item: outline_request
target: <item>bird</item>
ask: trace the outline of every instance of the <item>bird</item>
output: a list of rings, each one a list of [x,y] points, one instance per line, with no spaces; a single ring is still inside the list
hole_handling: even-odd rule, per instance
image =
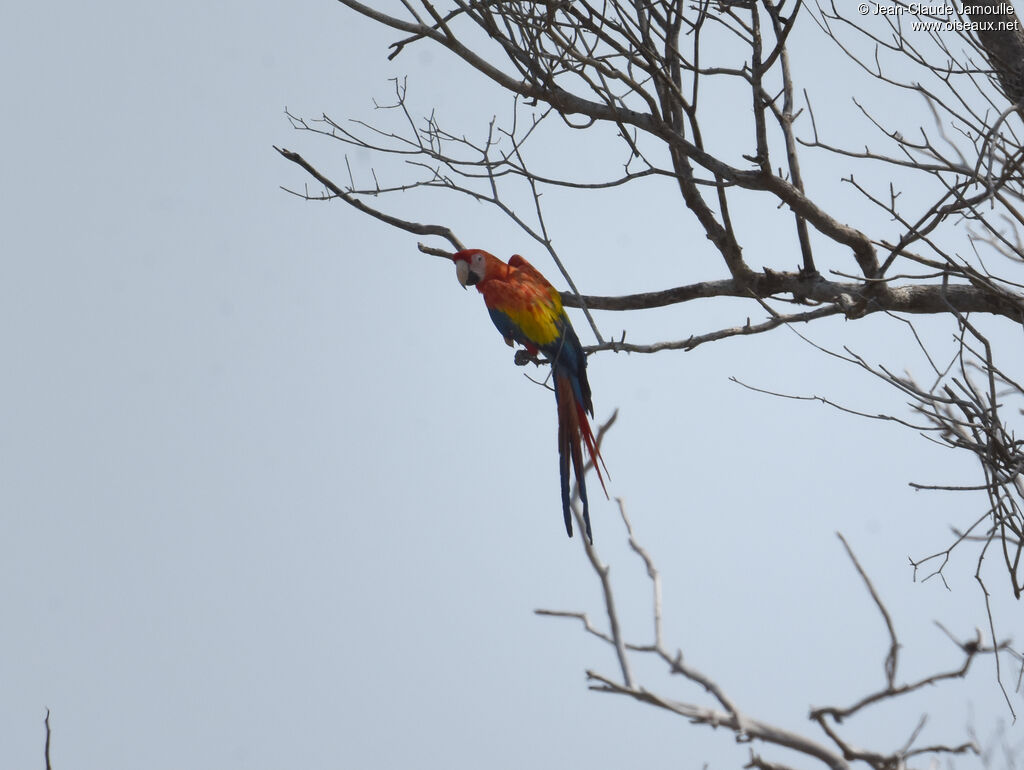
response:
[[[463,249],[452,255],[458,279],[463,288],[474,285],[483,298],[490,318],[509,346],[520,343],[532,357],[542,352],[550,362],[558,416],[558,449],[562,506],[565,526],[569,538],[573,536],[570,502],[570,462],[578,485],[587,539],[593,544],[582,449],[584,445],[607,498],[608,494],[599,463],[605,465],[587,416],[593,416],[591,389],[586,372],[586,355],[563,307],[560,294],[550,282],[522,256],[515,254],[506,262],[482,249]]]

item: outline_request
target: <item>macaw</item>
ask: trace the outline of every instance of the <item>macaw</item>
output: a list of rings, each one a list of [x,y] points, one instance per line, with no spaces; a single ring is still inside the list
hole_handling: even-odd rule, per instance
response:
[[[523,256],[513,255],[508,263],[481,249],[466,249],[453,254],[458,279],[463,288],[474,285],[483,297],[491,319],[510,347],[517,341],[533,356],[542,351],[551,363],[558,418],[558,444],[562,503],[565,526],[570,538],[573,533],[570,506],[569,464],[571,460],[581,499],[587,539],[593,543],[581,443],[585,445],[606,496],[607,491],[598,461],[603,462],[587,414],[593,415],[591,391],[586,372],[586,355],[564,309],[559,292]]]

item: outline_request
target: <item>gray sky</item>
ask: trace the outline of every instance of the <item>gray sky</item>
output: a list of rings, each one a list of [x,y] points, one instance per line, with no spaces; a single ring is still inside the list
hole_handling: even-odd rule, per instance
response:
[[[584,669],[615,675],[615,659],[571,622],[534,617],[537,607],[601,612],[597,585],[576,540],[565,539],[559,506],[553,398],[515,368],[475,292],[461,292],[450,265],[416,252],[415,242],[338,204],[306,204],[278,189],[308,181],[270,145],[290,146],[344,182],[344,150],[291,130],[282,112],[376,119],[371,102],[390,98],[389,77],[407,73],[415,105],[471,132],[504,107],[442,54],[413,50],[387,63],[389,35],[332,3],[180,3],[157,7],[117,1],[100,6],[24,3],[8,8],[0,35],[0,70],[5,98],[0,222],[0,619],[0,768],[42,767],[44,709],[52,709],[54,766],[81,770],[330,767],[683,767],[736,767],[749,755],[724,735],[585,688]],[[908,679],[960,661],[958,653],[930,623],[939,617],[964,637],[987,624],[968,568],[950,586],[912,583],[907,557],[943,547],[961,501],[909,490],[907,480],[972,480],[972,467],[905,430],[746,391],[727,377],[788,392],[823,393],[874,412],[900,403],[876,383],[781,331],[679,354],[593,357],[590,370],[598,421],[622,410],[605,449],[613,495],[624,497],[637,531],[664,572],[667,631],[689,662],[716,677],[751,714],[811,733],[807,706],[851,702],[882,681],[885,631],[833,533],[843,530],[890,605],[903,639]],[[600,194],[585,206],[549,195],[557,243],[582,291],[599,294],[649,289],[717,276],[717,260],[672,199],[652,185],[640,207]],[[849,725],[850,735],[905,740],[926,708],[936,737],[976,719],[983,733],[1006,714],[987,660],[969,681]],[[493,211],[420,197],[394,206],[454,225],[465,241],[505,257],[522,251],[553,279],[556,268]],[[648,632],[649,595],[642,568],[629,551],[612,502],[593,503],[595,538],[618,583],[624,619],[640,640]],[[739,305],[653,312],[649,318],[597,317],[608,337],[627,327],[633,341],[683,336],[742,321],[754,309]],[[821,326],[843,344],[872,346],[886,327],[881,319]],[[649,682],[675,698],[705,702],[703,693],[642,666]],[[998,574],[992,579],[1007,636],[1016,622]],[[368,158],[352,155],[356,173],[368,173]],[[590,163],[550,154],[538,162]],[[692,261],[677,258],[689,238]]]

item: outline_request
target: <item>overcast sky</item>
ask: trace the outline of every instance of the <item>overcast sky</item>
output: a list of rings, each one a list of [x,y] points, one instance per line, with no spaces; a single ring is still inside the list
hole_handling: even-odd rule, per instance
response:
[[[311,182],[271,148],[288,146],[346,182],[344,149],[291,129],[283,113],[389,120],[372,107],[392,97],[388,78],[407,74],[415,106],[477,136],[507,103],[445,55],[421,46],[388,63],[389,34],[330,1],[288,3],[14,4],[5,10],[0,42],[5,115],[0,134],[0,606],[0,768],[42,767],[45,709],[52,711],[54,767],[82,770],[343,767],[738,767],[749,758],[727,735],[585,687],[585,669],[615,676],[615,657],[572,622],[536,617],[535,607],[585,611],[603,621],[598,585],[577,540],[565,538],[559,503],[553,398],[516,368],[475,292],[462,292],[450,265],[416,251],[416,241],[337,203],[306,203],[280,190]],[[973,466],[901,428],[744,390],[728,377],[788,393],[822,393],[872,412],[902,407],[885,388],[782,331],[654,357],[595,355],[589,368],[598,422],[621,410],[604,450],[612,494],[624,498],[639,537],[663,570],[668,638],[752,715],[813,734],[808,706],[850,703],[882,683],[885,629],[833,533],[843,531],[889,603],[901,636],[908,680],[962,659],[931,621],[938,618],[963,637],[988,626],[968,564],[950,583],[914,583],[906,560],[946,546],[949,524],[963,521],[963,500],[910,490],[907,480],[974,483]],[[669,186],[637,186],[632,198],[548,196],[555,241],[582,292],[597,294],[647,290],[720,276],[719,262]],[[955,741],[969,722],[985,735],[1008,714],[986,659],[968,680],[848,724],[854,740],[903,742],[927,709],[931,739]],[[506,257],[520,251],[554,280],[555,265],[492,210],[419,196],[394,206],[455,227],[464,241]],[[592,491],[595,539],[617,582],[624,623],[636,642],[649,639],[649,592],[642,566],[628,550],[615,506]],[[653,342],[743,322],[756,306],[664,310],[636,318],[596,314],[605,335]],[[823,322],[820,335],[885,357],[877,342],[890,328],[880,319]],[[763,234],[750,263],[792,267],[788,226],[768,220],[741,224]],[[706,693],[643,666],[644,683],[680,700],[708,703]],[[995,572],[996,609],[1007,637],[1019,632],[1019,611]],[[535,160],[591,166],[584,138],[577,147],[548,147]],[[370,158],[352,153],[353,169],[367,180]],[[829,86],[811,56],[810,85]],[[585,343],[593,335],[572,315]]]

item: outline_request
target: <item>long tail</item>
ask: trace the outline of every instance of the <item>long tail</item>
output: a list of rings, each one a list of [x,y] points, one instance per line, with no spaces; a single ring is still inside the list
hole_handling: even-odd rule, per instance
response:
[[[609,497],[600,467],[605,464],[598,448],[584,407],[577,398],[570,373],[558,369],[554,374],[554,379],[558,417],[558,445],[563,513],[567,533],[571,538],[573,534],[570,501],[570,489],[569,468],[571,460],[583,508],[583,516],[588,540],[593,543],[585,478],[585,465],[581,446],[585,445],[606,497]]]

